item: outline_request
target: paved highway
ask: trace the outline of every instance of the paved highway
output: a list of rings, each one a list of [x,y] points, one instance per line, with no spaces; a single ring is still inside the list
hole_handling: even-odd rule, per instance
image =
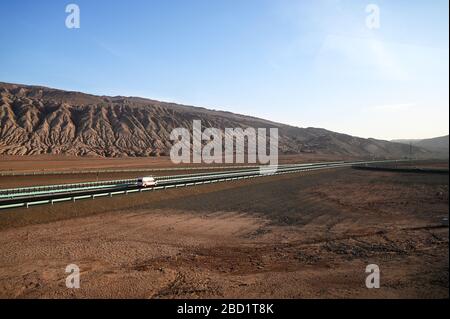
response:
[[[387,161],[327,162],[303,164],[291,164],[279,165],[276,173],[262,174],[259,168],[247,168],[217,172],[190,174],[170,176],[155,177],[158,186],[150,188],[140,188],[137,184],[137,179],[129,179],[86,183],[54,185],[20,188],[0,190],[0,210],[47,204],[54,204],[59,202],[74,201],[85,199],[94,199],[100,197],[109,197],[133,193],[144,192],[181,187],[195,186],[205,184],[268,176],[293,173],[304,171],[329,169],[368,164],[397,163],[400,160],[391,160]]]

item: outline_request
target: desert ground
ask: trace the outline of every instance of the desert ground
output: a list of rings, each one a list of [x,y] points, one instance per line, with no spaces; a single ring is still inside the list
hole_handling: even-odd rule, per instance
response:
[[[76,157],[56,155],[40,155],[27,157],[21,156],[0,156],[0,189],[45,185],[52,185],[64,183],[79,183],[89,181],[98,181],[135,178],[142,176],[164,176],[196,173],[200,172],[229,170],[236,166],[255,166],[249,163],[229,165],[219,164],[182,164],[176,165],[172,163],[169,157],[127,158]],[[347,160],[352,158],[336,157],[326,157],[311,154],[299,156],[295,155],[288,155],[280,156],[280,164],[317,162]],[[182,170],[182,168],[189,168],[189,170]],[[154,169],[157,171],[147,171]]]
[[[154,157],[120,157],[114,158],[92,157],[81,157],[62,155],[13,156],[4,155],[0,155],[0,172],[32,172],[71,171],[121,169],[140,169],[155,168],[178,167],[182,164],[173,164],[168,156]],[[301,155],[279,155],[279,163],[302,163],[326,161],[349,160],[354,159],[351,157],[309,154]],[[193,163],[181,165],[185,167],[205,166],[205,164],[198,164]],[[237,165],[251,165],[249,164],[234,164]],[[211,166],[218,166],[215,163]],[[233,166],[232,164],[227,166]]]
[[[302,173],[150,193],[7,211],[0,212],[0,298],[448,298],[448,238],[448,175],[364,171],[345,169]],[[67,289],[65,267],[70,264],[79,265],[81,272],[81,288],[77,290]],[[381,289],[367,289],[365,268],[370,264],[377,264],[381,271]],[[97,164],[86,162],[86,168]],[[63,165],[58,169],[68,169]]]

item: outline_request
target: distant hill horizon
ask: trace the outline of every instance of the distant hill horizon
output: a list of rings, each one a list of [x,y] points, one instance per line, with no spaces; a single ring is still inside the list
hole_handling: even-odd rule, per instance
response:
[[[431,158],[438,154],[419,145],[410,146],[403,143],[380,140],[371,138],[367,139],[334,132],[321,128],[301,128],[254,117],[209,109],[136,97],[115,97],[101,96],[38,86],[4,83],[0,82],[0,154],[13,155],[62,154],[81,156],[122,157],[160,156],[169,155],[171,146],[170,133],[174,128],[182,127],[192,131],[192,120],[202,120],[203,127],[215,127],[220,129],[241,127],[268,128],[273,127],[279,129],[279,154],[311,154],[369,158],[403,158],[412,155],[417,158]]]
[[[414,146],[422,148],[432,152],[440,154],[444,156],[446,155],[449,156],[449,135],[442,136],[433,138],[421,139],[402,139],[392,140],[392,142],[400,143],[405,144],[410,144]]]

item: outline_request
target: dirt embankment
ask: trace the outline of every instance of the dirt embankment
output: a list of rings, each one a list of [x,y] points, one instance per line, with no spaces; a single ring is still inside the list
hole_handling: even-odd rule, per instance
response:
[[[17,210],[0,216],[0,297],[13,298],[74,298],[98,297],[103,298],[266,298],[448,298],[448,177],[378,172],[365,172],[348,169],[334,171],[284,176],[126,197],[34,208],[29,210]],[[65,267],[73,262],[81,268],[81,289],[75,291],[65,288]],[[365,287],[365,269],[368,264],[378,264],[381,270],[381,289],[370,290]]]

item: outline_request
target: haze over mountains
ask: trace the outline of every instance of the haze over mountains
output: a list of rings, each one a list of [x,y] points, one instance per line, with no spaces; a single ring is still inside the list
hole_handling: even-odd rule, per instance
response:
[[[427,139],[415,140],[416,139],[408,140],[401,139],[399,140],[393,140],[393,142],[401,143],[406,144],[410,144],[427,150],[441,155],[444,157],[449,157],[449,135],[445,136]]]
[[[0,154],[14,155],[67,154],[80,156],[89,155],[110,157],[127,156],[152,156],[169,155],[171,145],[170,134],[173,128],[182,127],[192,131],[192,120],[201,120],[204,127],[214,127],[222,129],[242,127],[267,128],[274,127],[279,128],[279,148],[281,154],[293,154],[312,153],[322,155],[333,155],[370,158],[398,158],[410,155],[410,145],[372,139],[365,139],[337,133],[319,128],[300,128],[242,115],[134,97],[117,97],[97,96],[42,87],[0,83]],[[412,147],[412,154],[417,157],[431,157],[434,151],[426,150],[420,144]]]

